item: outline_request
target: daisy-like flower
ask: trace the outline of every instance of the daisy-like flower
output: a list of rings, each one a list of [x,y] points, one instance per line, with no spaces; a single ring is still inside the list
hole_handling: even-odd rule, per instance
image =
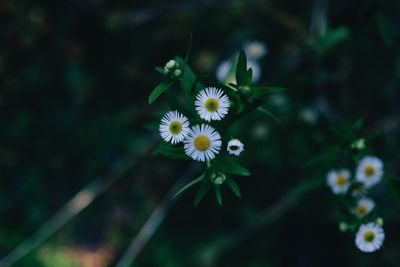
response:
[[[268,49],[265,44],[259,41],[252,41],[244,44],[243,48],[248,58],[254,60],[258,60],[260,59],[267,54],[268,50]]]
[[[228,153],[231,154],[238,156],[240,155],[243,150],[244,152],[244,146],[242,142],[241,144],[241,141],[237,139],[233,139],[228,142],[227,149]]]
[[[189,122],[187,118],[183,115],[176,111],[170,111],[162,117],[159,129],[161,137],[166,141],[175,144],[183,141],[187,135],[189,131]]]
[[[356,234],[355,242],[357,246],[361,251],[366,252],[373,252],[377,250],[382,246],[385,236],[385,235],[381,226],[379,226],[374,223],[367,223],[369,224],[361,225],[357,233]]]
[[[375,206],[375,202],[371,199],[367,198],[362,198],[358,200],[357,203],[355,211],[356,215],[360,218],[361,218],[367,215],[373,210]]]
[[[348,170],[342,169],[340,170],[333,170],[328,173],[327,178],[327,183],[330,187],[333,193],[336,194],[345,194],[349,188],[350,187],[350,183],[349,181],[350,177],[350,173]]]
[[[219,153],[221,146],[221,137],[219,133],[215,129],[208,125],[203,124],[201,125],[195,125],[190,129],[187,137],[184,141],[184,145],[185,153],[192,158],[197,161],[201,161],[210,160],[216,157],[214,156]]]
[[[214,87],[208,87],[198,93],[195,103],[196,109],[198,113],[201,118],[207,121],[216,120],[220,120],[228,113],[229,103],[229,98],[224,94],[222,90]]]
[[[375,157],[370,156],[366,156],[359,162],[356,173],[356,180],[364,184],[368,188],[373,186],[380,182],[383,176],[383,162],[379,159]]]

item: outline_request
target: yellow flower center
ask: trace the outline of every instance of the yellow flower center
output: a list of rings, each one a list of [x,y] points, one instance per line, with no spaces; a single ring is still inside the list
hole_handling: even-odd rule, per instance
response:
[[[344,186],[347,182],[347,178],[345,176],[341,175],[340,174],[337,178],[337,184],[340,186]]]
[[[210,99],[207,99],[205,103],[205,107],[207,110],[207,111],[211,112],[215,112],[219,107],[219,101],[217,99],[213,98],[208,98]]]
[[[205,151],[210,148],[211,142],[210,138],[204,135],[198,135],[194,140],[194,146],[195,146],[197,150],[204,152]]]
[[[375,233],[373,231],[369,230],[370,231],[366,231],[363,236],[364,240],[364,241],[369,242],[371,242],[375,240]]]
[[[169,126],[169,130],[172,135],[176,135],[181,133],[183,126],[181,122],[176,120],[174,121],[172,121]]]
[[[375,168],[373,166],[369,165],[367,165],[364,170],[365,175],[367,176],[371,176],[375,174]]]
[[[364,205],[359,205],[357,209],[359,214],[363,216],[364,215],[367,213],[367,207]]]

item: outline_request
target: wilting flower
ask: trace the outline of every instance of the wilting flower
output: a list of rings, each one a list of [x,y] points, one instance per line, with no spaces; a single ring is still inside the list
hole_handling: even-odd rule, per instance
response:
[[[187,135],[189,131],[189,123],[187,118],[183,115],[176,111],[171,111],[162,116],[161,123],[159,127],[160,134],[163,139],[168,142],[175,144],[181,142]]]
[[[195,103],[196,109],[200,117],[201,118],[207,121],[216,120],[220,120],[228,113],[228,109],[230,104],[229,99],[224,93],[221,89],[218,89],[214,87],[208,87],[197,94]]]
[[[228,153],[231,154],[238,156],[240,155],[243,150],[244,152],[244,146],[242,142],[241,144],[241,141],[237,139],[233,139],[228,142],[227,149]]]
[[[385,236],[382,227],[377,225],[373,223],[367,223],[369,224],[361,225],[357,233],[356,234],[355,242],[357,246],[361,251],[366,252],[373,252],[377,250],[382,246]]]
[[[360,182],[365,184],[366,187],[371,187],[375,185],[380,182],[383,176],[383,163],[380,159],[376,158],[378,157],[366,156],[359,162],[356,173],[356,180]]]
[[[357,203],[355,211],[356,215],[360,218],[361,218],[367,215],[373,210],[375,206],[375,202],[371,199],[367,198],[362,198],[358,200]]]
[[[330,187],[333,193],[336,194],[345,194],[349,188],[350,186],[350,182],[349,180],[351,175],[349,171],[344,169],[340,169],[342,170],[333,170],[328,173],[327,178],[327,183]]]
[[[214,159],[215,155],[219,153],[221,146],[221,137],[219,133],[215,129],[208,125],[204,124],[200,125],[196,125],[190,129],[187,137],[184,141],[184,145],[185,153],[192,158],[197,161],[204,161]]]

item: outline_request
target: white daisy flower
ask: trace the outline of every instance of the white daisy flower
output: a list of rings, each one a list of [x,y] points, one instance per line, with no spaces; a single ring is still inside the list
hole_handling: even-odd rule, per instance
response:
[[[183,141],[187,135],[189,131],[189,122],[187,118],[183,115],[176,111],[170,111],[162,117],[159,129],[161,137],[166,141],[175,144]]]
[[[259,41],[250,41],[252,42],[248,42],[243,45],[243,48],[248,58],[254,60],[258,60],[260,59],[267,54],[268,50],[265,44]]]
[[[345,194],[349,188],[350,186],[350,182],[349,180],[351,175],[349,171],[344,169],[340,169],[342,170],[333,170],[329,172],[326,179],[327,179],[327,183],[330,187],[333,193],[336,194]]]
[[[375,206],[375,202],[371,199],[367,198],[362,198],[358,200],[357,203],[355,211],[356,215],[360,218],[361,218],[367,215],[373,210]]]
[[[197,94],[195,103],[196,109],[200,117],[201,118],[207,121],[216,120],[220,120],[228,113],[228,109],[230,104],[229,99],[224,93],[221,89],[218,89],[214,87],[208,87]]]
[[[369,224],[361,225],[357,233],[356,234],[355,242],[357,246],[361,251],[366,252],[373,252],[377,250],[382,246],[385,236],[382,227],[377,225],[373,223],[367,223]]]
[[[383,176],[383,162],[379,159],[375,157],[370,156],[366,156],[359,162],[356,173],[356,180],[362,183],[367,187],[371,187],[375,185],[380,182]]]
[[[231,154],[238,156],[240,155],[243,150],[244,152],[244,146],[242,142],[241,144],[241,141],[237,139],[233,139],[228,142],[227,149],[228,153]]]
[[[192,158],[197,161],[201,161],[210,160],[216,157],[214,156],[219,153],[221,146],[221,137],[219,133],[215,129],[208,125],[203,124],[201,125],[195,125],[190,129],[187,137],[184,141],[184,145],[185,153]]]

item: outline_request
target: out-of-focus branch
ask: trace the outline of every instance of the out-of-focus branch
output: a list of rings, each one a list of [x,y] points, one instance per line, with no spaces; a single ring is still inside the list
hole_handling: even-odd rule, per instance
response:
[[[169,210],[175,202],[175,199],[172,199],[172,196],[183,186],[184,182],[195,175],[199,170],[199,165],[197,165],[194,162],[176,183],[175,183],[165,195],[159,204],[155,209],[143,226],[121,258],[115,267],[129,267],[136,259],[139,254],[161,224],[165,218]]]
[[[0,267],[7,267],[11,266],[41,244],[51,236],[79,213],[87,207],[101,194],[106,191],[136,165],[139,161],[141,159],[153,151],[156,141],[152,138],[138,138],[130,148],[126,154],[112,164],[107,175],[95,179],[88,185],[79,192],[59,210],[43,224],[30,236],[14,249],[0,261]]]
[[[199,266],[215,266],[217,260],[224,252],[237,246],[252,234],[260,230],[264,227],[278,220],[299,204],[299,199],[304,195],[318,188],[323,185],[323,181],[319,180],[312,180],[314,181],[305,182],[299,185],[273,204],[250,219],[239,229],[215,241],[208,243],[197,251],[193,258]]]

